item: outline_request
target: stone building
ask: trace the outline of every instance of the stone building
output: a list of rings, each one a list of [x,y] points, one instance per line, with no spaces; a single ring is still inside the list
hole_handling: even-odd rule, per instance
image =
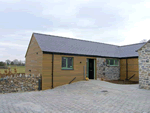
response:
[[[139,61],[138,59],[139,63],[139,88],[150,89],[150,40],[138,50],[139,56]]]

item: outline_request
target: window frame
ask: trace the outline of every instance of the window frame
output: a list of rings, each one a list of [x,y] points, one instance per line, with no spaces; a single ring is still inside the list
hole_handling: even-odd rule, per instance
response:
[[[73,70],[73,57],[66,57],[62,57],[61,65],[61,69],[64,70]],[[72,67],[70,69],[68,66],[68,58],[72,58]],[[66,60],[66,67],[62,67],[62,64],[63,58],[67,59]]]
[[[108,65],[111,66],[119,66],[119,61],[120,60],[116,59],[105,59],[108,60]],[[110,65],[110,60],[113,60],[113,65]],[[115,64],[115,61],[117,60],[118,61],[118,65]],[[106,60],[106,62],[107,62],[107,61]]]

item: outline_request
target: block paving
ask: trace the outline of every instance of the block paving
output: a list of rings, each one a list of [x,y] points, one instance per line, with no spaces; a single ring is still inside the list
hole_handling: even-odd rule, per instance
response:
[[[51,90],[40,91],[26,92],[18,93],[14,93],[0,94],[0,113],[150,113],[150,90],[143,89],[139,89],[139,88],[138,84],[134,85],[123,85],[115,84],[97,80],[89,80],[91,81],[86,81],[76,82],[69,85],[65,85],[57,87]]]

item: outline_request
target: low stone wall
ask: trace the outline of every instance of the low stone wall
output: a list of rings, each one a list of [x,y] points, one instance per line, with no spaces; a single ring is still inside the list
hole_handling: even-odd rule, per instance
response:
[[[5,93],[18,92],[33,91],[34,91],[38,90],[39,84],[38,85],[39,81],[39,78],[41,81],[41,76],[40,74],[36,76],[34,74],[32,75],[28,75],[16,74],[18,75],[5,76],[7,75],[2,75],[0,79],[0,93]]]
[[[142,49],[138,51],[139,55],[138,62],[139,60],[139,88],[144,89],[149,89],[150,91],[150,43],[149,41],[146,45],[141,48]]]
[[[120,79],[120,66],[107,66],[106,62],[106,58],[97,58],[97,78],[103,78],[105,80],[116,80]]]

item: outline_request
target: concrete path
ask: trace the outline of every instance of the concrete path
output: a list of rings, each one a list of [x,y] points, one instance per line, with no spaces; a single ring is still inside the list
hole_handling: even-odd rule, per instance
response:
[[[89,80],[91,81],[86,81],[78,82],[68,85],[61,86],[51,90],[39,91],[34,92],[16,93],[4,94],[0,94],[0,113],[150,113],[150,90],[138,89],[138,85],[124,85],[114,84],[102,81],[96,80]]]

